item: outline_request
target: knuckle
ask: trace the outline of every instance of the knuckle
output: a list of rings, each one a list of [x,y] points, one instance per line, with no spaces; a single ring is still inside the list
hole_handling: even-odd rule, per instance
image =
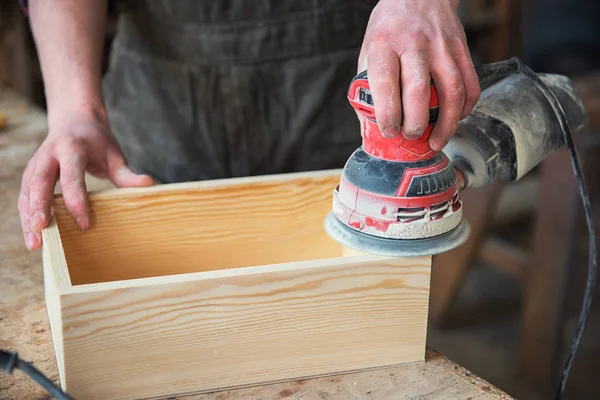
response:
[[[85,199],[82,191],[78,191],[64,197],[65,204],[68,210],[74,215],[80,215],[84,214],[85,208]]]
[[[424,76],[417,75],[413,78],[404,89],[406,96],[411,99],[415,99],[419,100],[428,97],[430,89],[429,87],[429,83]]]
[[[30,208],[45,208],[44,206],[48,201],[45,194],[41,192],[35,190],[30,198]]]
[[[375,74],[369,78],[372,95],[375,97],[380,97],[383,92],[387,93],[392,92],[394,87],[399,87],[399,82],[395,81],[390,77],[386,75],[379,75]]]
[[[476,103],[481,97],[481,89],[478,84],[475,88],[467,93],[467,99],[471,102]]]
[[[393,39],[393,35],[388,29],[382,28],[374,32],[371,38],[369,46],[370,50],[378,49],[384,47],[388,47]]]
[[[36,158],[52,156],[55,152],[57,148],[57,140],[51,137],[47,137],[35,154],[34,158]]]
[[[81,180],[77,174],[70,172],[72,173],[65,173],[61,179],[61,186],[64,191],[70,191],[74,189],[76,189],[80,187]]]
[[[45,194],[39,193],[35,193],[30,199],[30,212],[32,212],[36,210],[42,210],[46,208],[46,204],[48,203],[48,199],[47,199]]]
[[[52,176],[51,171],[46,168],[39,168],[31,177],[29,183],[30,193],[30,197],[34,190],[39,190],[39,188],[51,183]]]
[[[82,203],[81,196],[77,195],[76,196],[70,195],[72,196],[65,197],[65,204],[70,211],[74,213],[81,213],[81,212],[83,208]]]
[[[453,99],[457,99],[464,98],[465,94],[465,90],[461,80],[460,76],[454,75],[448,78],[448,86],[446,92],[447,96]]]
[[[70,153],[74,156],[78,155],[86,151],[88,147],[87,143],[84,139],[76,137],[68,137],[61,141],[59,146],[61,151],[63,151],[68,154]]]
[[[427,34],[422,30],[415,30],[415,31],[405,34],[404,39],[414,47],[423,48],[423,47],[427,48],[430,44],[431,40],[428,34]]]
[[[446,38],[447,43],[454,49],[458,51],[464,55],[469,55],[469,48],[467,44],[463,35],[461,34],[456,34],[458,35],[453,35],[448,38]]]
[[[403,96],[403,103],[410,105],[412,109],[422,109],[424,110],[429,108],[429,104],[428,99],[429,101],[427,94],[419,91],[406,91]],[[419,118],[422,119],[424,118]]]
[[[38,195],[39,188],[44,185],[45,181],[46,182],[41,174],[37,174],[33,176],[32,177],[29,183],[29,191],[30,189],[29,198],[31,199],[36,198]]]
[[[23,193],[21,193],[18,198],[17,203],[17,209],[22,212],[22,211],[26,209],[26,208],[29,203],[29,197]]]
[[[68,162],[74,165],[78,166],[82,164],[86,158],[83,151],[78,151],[68,155]]]

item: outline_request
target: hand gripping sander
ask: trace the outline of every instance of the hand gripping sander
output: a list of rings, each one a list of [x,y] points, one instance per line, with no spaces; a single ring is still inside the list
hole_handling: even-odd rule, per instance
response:
[[[483,90],[479,101],[469,116],[460,122],[457,130],[442,152],[434,152],[427,143],[439,113],[439,104],[434,82],[430,83],[429,125],[422,136],[415,140],[405,139],[402,133],[392,138],[384,137],[379,129],[375,116],[373,99],[370,93],[367,70],[359,74],[351,81],[347,100],[362,117],[362,144],[348,159],[343,169],[340,182],[333,192],[332,212],[326,217],[324,228],[330,236],[345,246],[363,252],[388,256],[431,255],[453,249],[466,241],[470,232],[469,224],[463,217],[463,202],[459,192],[468,187],[480,187],[493,180],[516,181],[565,143],[565,122],[574,131],[584,126],[587,121],[586,112],[569,78],[554,74],[535,74],[517,58],[475,67]]]

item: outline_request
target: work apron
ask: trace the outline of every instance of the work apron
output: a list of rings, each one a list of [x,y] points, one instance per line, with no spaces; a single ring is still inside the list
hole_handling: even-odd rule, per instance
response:
[[[370,14],[377,0],[133,0],[116,2],[119,17],[108,70],[103,83],[104,96],[112,128],[132,168],[163,183],[337,168],[343,167],[345,161],[361,142],[358,120],[346,97],[350,81],[357,74],[357,60]]]

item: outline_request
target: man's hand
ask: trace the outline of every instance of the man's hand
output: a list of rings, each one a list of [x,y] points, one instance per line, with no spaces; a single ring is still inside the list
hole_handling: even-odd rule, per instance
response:
[[[67,209],[81,230],[86,230],[89,226],[89,214],[85,181],[85,171],[99,178],[109,179],[116,187],[153,185],[152,179],[144,175],[137,175],[128,168],[124,157],[114,137],[105,122],[93,117],[78,117],[63,120],[59,126],[52,126],[47,137],[30,161],[23,175],[18,205],[25,242],[30,251],[41,247],[41,237],[40,232],[49,222],[50,211],[55,185],[59,179]]]
[[[371,14],[358,62],[359,72],[367,69],[378,124],[384,136],[393,137],[402,132],[407,139],[415,139],[421,136],[428,124],[430,93],[429,83],[432,76],[439,98],[440,115],[430,138],[430,148],[440,151],[454,133],[459,121],[467,116],[472,110],[480,96],[480,87],[470,55],[463,27],[457,15],[458,0],[421,1],[417,0],[381,0]]]
[[[51,205],[57,180],[60,183],[66,207],[80,229],[86,230],[90,225],[85,180],[85,171],[99,178],[109,179],[116,187],[135,186],[147,186],[153,184],[151,177],[137,175],[128,168],[124,157],[110,129],[101,91],[101,63],[105,33],[107,0],[84,2],[77,0],[64,0],[57,3],[40,0],[29,0],[30,22],[39,56],[47,102],[49,134],[32,158],[24,171],[18,205],[25,242],[29,249],[34,250],[41,246],[41,231],[49,222]]]

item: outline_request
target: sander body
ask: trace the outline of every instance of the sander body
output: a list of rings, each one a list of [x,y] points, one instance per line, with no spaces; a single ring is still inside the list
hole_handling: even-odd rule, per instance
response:
[[[467,221],[463,219],[463,203],[460,192],[466,188],[483,186],[494,180],[517,181],[565,143],[559,111],[574,132],[581,129],[587,121],[587,115],[570,79],[561,75],[543,73],[532,78],[531,72],[521,73],[524,67],[519,59],[513,59],[475,67],[483,90],[480,99],[468,117],[460,121],[455,133],[441,152],[434,152],[429,145],[429,138],[438,116],[440,107],[434,82],[430,82],[429,125],[421,137],[414,140],[406,139],[402,133],[394,137],[385,137],[381,132],[376,121],[373,101],[369,88],[367,71],[363,71],[352,80],[348,92],[348,101],[360,116],[362,144],[349,158],[344,167],[339,185],[333,191],[332,211],[325,220],[325,229],[331,237],[347,247],[364,252],[388,256],[432,255],[453,249],[467,240],[470,229]]]

